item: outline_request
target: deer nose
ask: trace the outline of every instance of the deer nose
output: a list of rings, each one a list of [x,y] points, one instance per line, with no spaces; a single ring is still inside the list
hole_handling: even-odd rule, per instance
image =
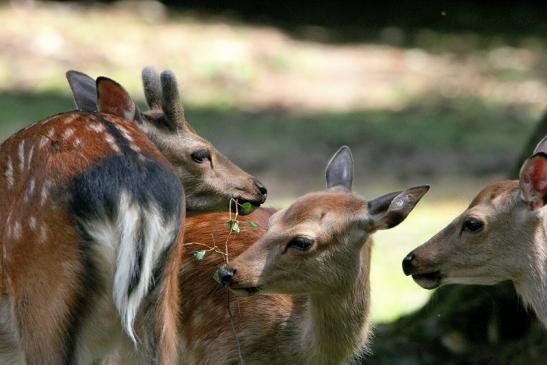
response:
[[[225,286],[229,285],[237,271],[233,268],[226,265],[222,265],[217,271],[217,276],[220,282],[223,286]]]
[[[262,195],[266,196],[268,191],[267,190],[263,183],[256,179],[254,181],[255,185],[258,189]]]
[[[402,264],[403,271],[405,275],[409,275],[410,274],[413,267],[413,261],[415,257],[415,253],[411,252],[403,259]]]

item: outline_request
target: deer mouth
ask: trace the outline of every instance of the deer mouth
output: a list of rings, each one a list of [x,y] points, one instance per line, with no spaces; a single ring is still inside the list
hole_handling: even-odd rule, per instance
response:
[[[252,296],[260,292],[260,288],[258,287],[235,287],[229,286],[228,289],[233,293],[239,296],[247,297]]]
[[[256,209],[259,208],[263,201],[255,200],[250,200],[238,198],[235,198],[237,199],[231,201],[231,206],[232,212],[236,212],[237,211],[239,215],[245,215],[250,213]]]
[[[442,278],[441,271],[435,271],[426,273],[412,275],[413,280],[424,289],[434,289],[440,286]]]

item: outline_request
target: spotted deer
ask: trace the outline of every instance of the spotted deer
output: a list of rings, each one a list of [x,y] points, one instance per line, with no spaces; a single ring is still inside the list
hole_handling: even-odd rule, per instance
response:
[[[545,327],[547,327],[547,222],[545,205],[547,201],[547,136],[536,148],[532,157],[525,161],[521,167],[519,180],[494,182],[485,187],[472,201],[466,210],[457,217],[446,227],[426,242],[408,254],[403,261],[403,270],[406,275],[412,275],[415,282],[427,290],[448,284],[469,284],[492,285],[505,280],[511,280],[520,296],[532,307]]]
[[[349,148],[343,146],[329,162],[326,171],[327,191],[307,194],[287,208],[276,212],[262,208],[240,219],[241,233],[230,233],[226,227],[226,214],[216,212],[189,217],[186,222],[183,257],[180,276],[182,349],[187,364],[339,364],[361,354],[366,348],[369,336],[369,278],[371,245],[370,234],[379,229],[388,229],[401,223],[429,188],[423,186],[385,195],[368,202],[352,192],[353,160]],[[204,248],[210,250],[203,260],[196,260],[193,253]],[[214,282],[211,278],[215,272],[218,279],[229,291]],[[221,253],[227,250],[229,258],[212,250],[216,246]]]
[[[196,211],[227,210],[229,202],[236,200],[241,204],[248,202],[255,208],[263,203],[267,196],[267,189],[259,180],[245,172],[220,153],[211,143],[198,135],[186,119],[174,74],[170,70],[163,71],[159,76],[152,67],[147,67],[141,72],[146,100],[150,110],[146,112],[141,112],[123,87],[111,79],[100,77],[96,81],[87,75],[77,71],[67,71],[67,77],[78,109],[82,111],[99,111],[120,116],[131,121],[147,135],[173,166],[185,189],[187,210],[192,212]],[[109,94],[109,98],[101,98],[100,94]],[[246,213],[250,211],[239,212]]]
[[[0,243],[1,247],[0,274],[0,364],[90,364],[103,358],[112,348],[121,346],[125,363],[156,364],[174,364],[177,358],[177,331],[174,322],[178,314],[178,277],[173,269],[181,258],[175,241],[183,233],[179,229],[185,213],[183,187],[167,159],[133,123],[111,114],[71,112],[52,116],[21,130],[0,145]]]

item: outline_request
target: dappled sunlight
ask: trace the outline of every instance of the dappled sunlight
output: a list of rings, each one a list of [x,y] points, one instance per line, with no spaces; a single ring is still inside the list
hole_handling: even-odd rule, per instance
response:
[[[417,33],[414,48],[382,44],[382,39],[405,36],[401,29],[385,29],[376,43],[329,44],[293,38],[282,30],[269,26],[248,25],[227,18],[203,20],[192,13],[171,13],[158,2],[131,2],[114,5],[83,5],[35,2],[30,6],[4,4],[0,9],[0,21],[3,26],[0,41],[3,51],[0,57],[0,90],[68,90],[62,76],[68,68],[77,68],[94,75],[108,75],[123,83],[133,95],[141,96],[139,73],[144,64],[173,68],[183,83],[185,99],[189,104],[246,110],[281,108],[299,112],[327,110],[341,112],[357,109],[375,109],[400,110],[414,103],[424,103],[431,96],[448,100],[463,98],[504,106],[524,107],[539,113],[547,97],[547,69],[539,66],[546,64],[545,41],[538,41],[530,48],[510,46],[500,42],[497,47],[459,50],[453,46],[478,37],[463,34],[460,40],[449,34],[441,34],[426,30]]]

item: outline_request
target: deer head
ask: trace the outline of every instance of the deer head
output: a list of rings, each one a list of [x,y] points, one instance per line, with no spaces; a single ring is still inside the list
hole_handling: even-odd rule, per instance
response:
[[[535,154],[524,163],[521,169],[519,181],[503,181],[490,184],[477,195],[466,210],[457,217],[446,227],[425,243],[408,254],[403,261],[403,270],[406,275],[412,275],[413,279],[423,288],[432,289],[441,285],[454,283],[491,285],[504,280],[511,280],[517,284],[532,275],[542,272],[545,264],[547,255],[545,244],[547,240],[544,217],[547,198],[547,155],[541,151],[545,150],[545,140],[537,146]]]
[[[267,293],[306,294],[332,292],[352,282],[357,273],[352,271],[358,267],[355,263],[360,261],[362,250],[369,235],[376,230],[392,228],[402,222],[424,194],[428,191],[428,186],[414,187],[401,192],[390,193],[370,201],[366,201],[351,191],[353,172],[353,159],[349,148],[344,146],[338,150],[327,165],[326,174],[327,191],[311,193],[300,198],[292,205],[275,213],[270,219],[268,231],[256,242],[228,265],[223,266],[216,272],[221,282],[234,292],[241,295],[250,295],[258,292]],[[367,271],[369,263],[367,258],[365,264]],[[368,256],[368,247],[364,252]]]
[[[150,110],[142,113],[123,87],[109,78],[99,77],[96,81],[81,72],[73,71],[67,72],[67,78],[71,87],[77,107],[83,111],[93,112],[97,111],[117,115],[135,123],[154,143],[173,166],[184,187],[186,195],[187,209],[191,211],[226,210],[231,199],[235,199],[241,204],[248,202],[255,208],[265,201],[267,194],[267,189],[259,180],[245,172],[219,152],[210,142],[199,136],[186,120],[174,74],[168,70],[162,72],[160,77],[152,68],[148,67],[141,72],[146,100]],[[250,211],[239,210],[244,214]]]

